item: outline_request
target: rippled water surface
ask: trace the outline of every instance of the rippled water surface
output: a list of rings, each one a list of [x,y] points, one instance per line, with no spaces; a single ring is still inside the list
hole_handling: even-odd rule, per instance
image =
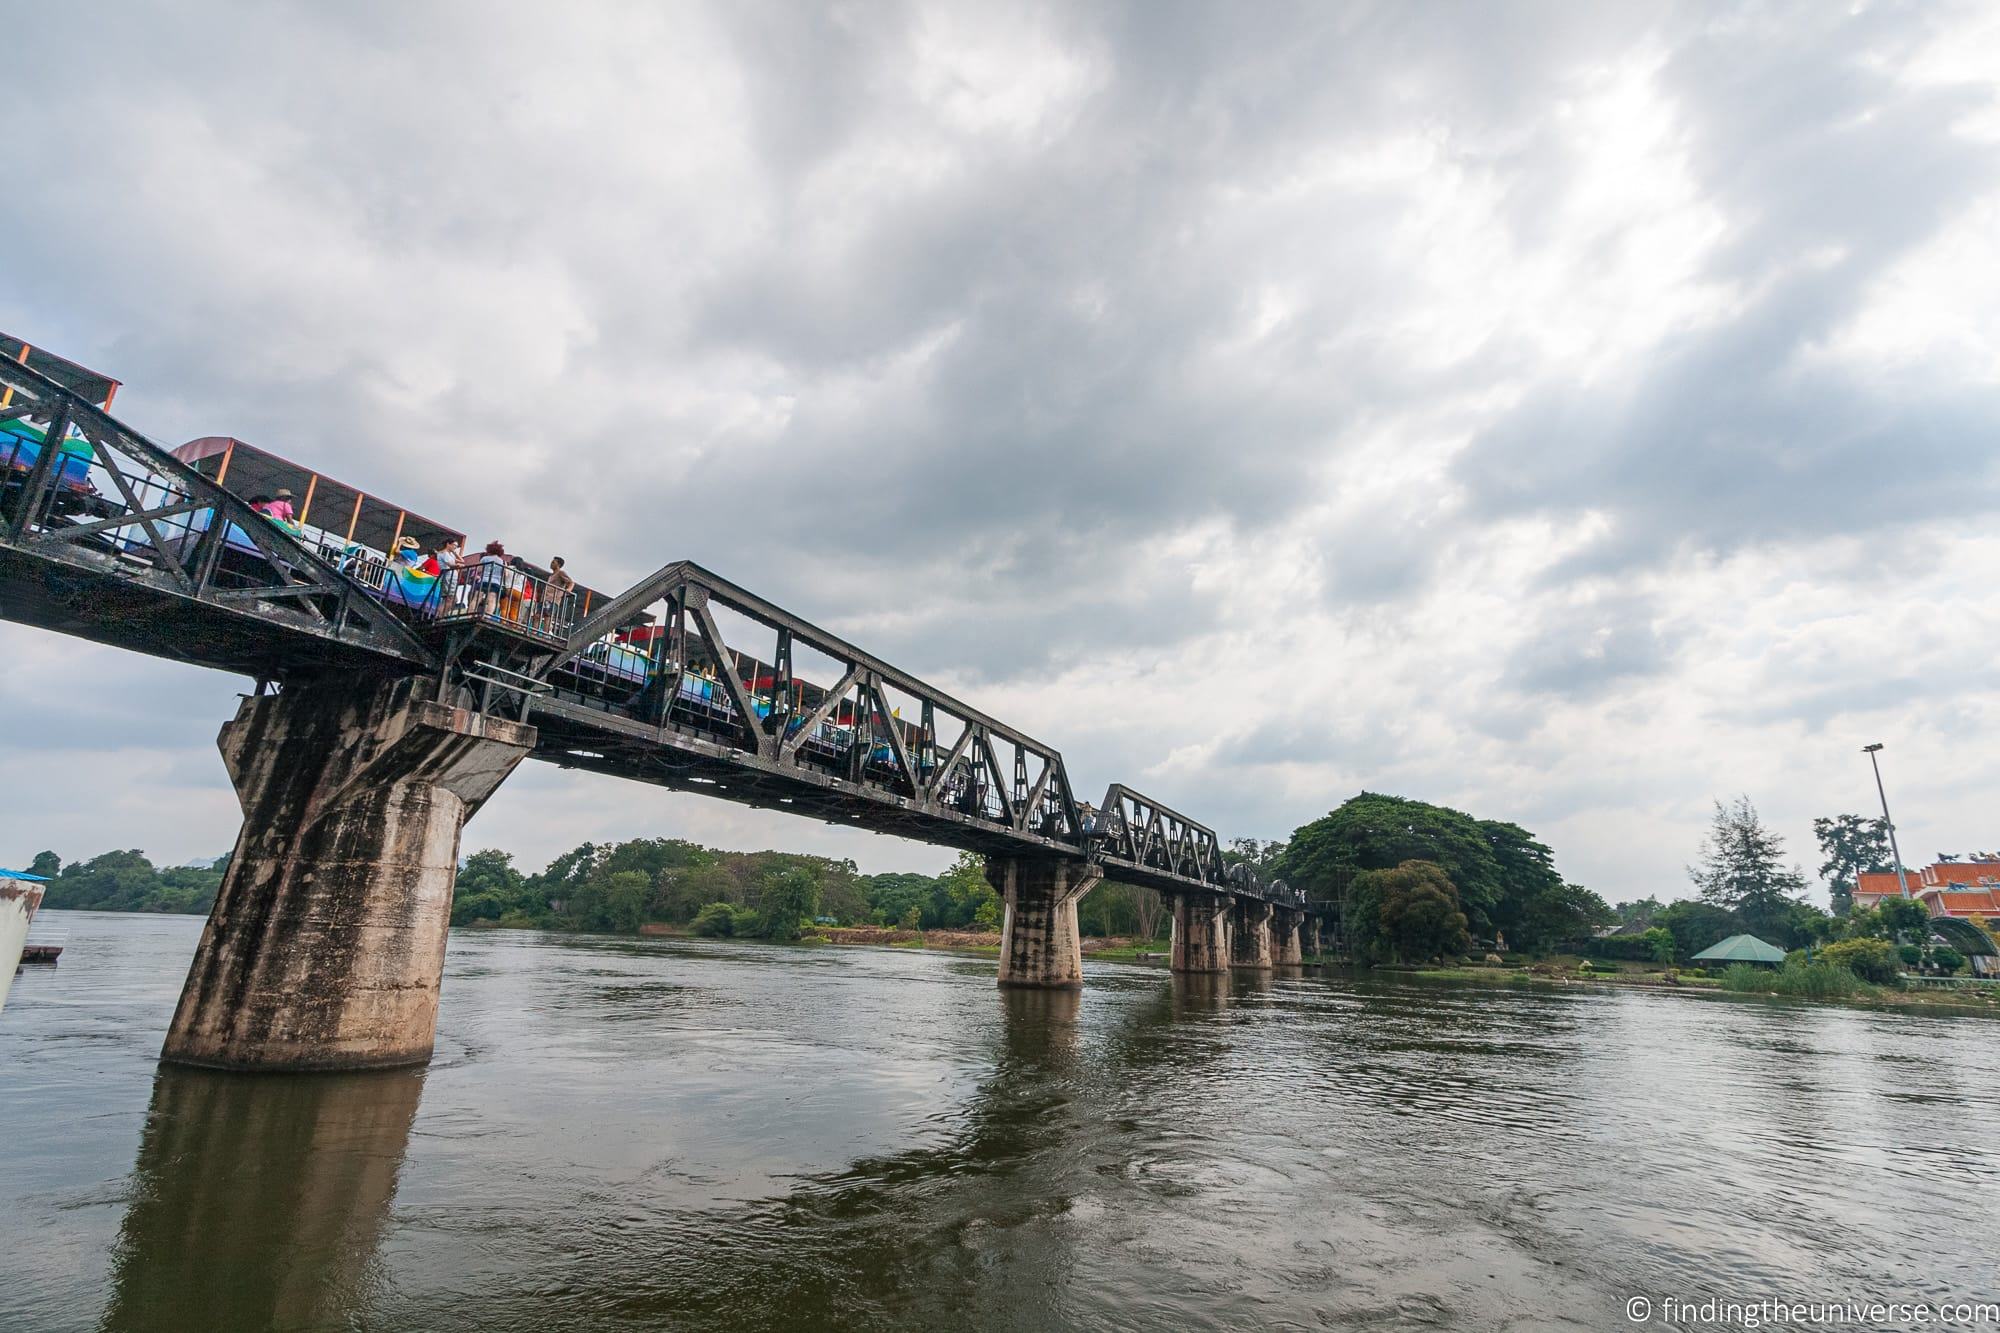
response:
[[[437,1060],[424,1072],[276,1079],[158,1068],[154,1060],[200,927],[198,919],[49,913],[71,938],[61,967],[24,972],[0,1021],[0,1328],[565,1329],[671,1327],[1608,1329],[1623,1326],[1629,1297],[1990,1300],[2000,1293],[2000,1025],[1991,1021],[1576,989],[1518,991],[1316,975],[1195,982],[1136,967],[1094,964],[1081,996],[998,992],[990,960],[911,952],[458,932],[451,941]]]

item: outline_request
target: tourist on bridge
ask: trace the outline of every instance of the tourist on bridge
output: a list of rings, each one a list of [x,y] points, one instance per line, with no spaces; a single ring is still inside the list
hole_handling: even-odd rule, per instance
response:
[[[543,626],[544,630],[555,631],[572,623],[572,608],[575,601],[575,579],[567,573],[565,558],[556,555],[550,559],[550,572],[545,581],[548,596],[544,613],[551,622]]]
[[[510,561],[501,541],[493,540],[487,544],[478,562],[478,591],[474,614],[485,615],[498,613],[508,581],[507,573]]]

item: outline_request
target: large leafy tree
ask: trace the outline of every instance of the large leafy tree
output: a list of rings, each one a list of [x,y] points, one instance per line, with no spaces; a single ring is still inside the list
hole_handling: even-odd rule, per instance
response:
[[[1700,864],[1688,868],[1704,902],[1733,911],[1751,933],[1782,943],[1792,942],[1805,885],[1804,875],[1783,865],[1783,840],[1765,827],[1746,794],[1730,804],[1716,801],[1710,830],[1703,844]]]
[[[1478,821],[1478,828],[1491,850],[1497,870],[1498,892],[1486,913],[1489,922],[1515,947],[1538,951],[1587,932],[1611,920],[1610,909],[1593,891],[1566,884],[1554,868],[1552,850],[1518,825],[1502,821]]]
[[[469,855],[458,871],[451,915],[452,924],[463,924],[480,920],[497,920],[509,912],[522,910],[526,877],[513,867],[511,854],[495,849],[482,849]]]
[[[1462,812],[1410,799],[1365,792],[1296,831],[1278,861],[1278,871],[1293,887],[1303,887],[1315,898],[1335,898],[1361,871],[1393,869],[1412,859],[1436,863],[1456,889],[1463,909],[1476,925],[1489,926],[1505,887],[1491,832]]]
[[[1468,923],[1456,888],[1437,863],[1412,858],[1391,869],[1365,871],[1356,877],[1354,892],[1357,952],[1372,958],[1385,958],[1397,961],[1421,961],[1464,952],[1470,945]]]
[[[1523,905],[1509,936],[1515,947],[1540,952],[1580,939],[1616,920],[1615,914],[1598,894],[1581,886],[1557,881],[1536,887]]]
[[[1828,885],[1834,913],[1844,914],[1851,909],[1859,873],[1894,870],[1894,865],[1886,822],[1879,818],[1868,818],[1852,813],[1814,819],[1813,825],[1815,837],[1824,858],[1818,872],[1820,879]]]
[[[800,938],[803,927],[818,910],[820,887],[817,878],[805,867],[794,867],[774,873],[764,884],[757,923],[757,934],[766,939],[793,940]]]

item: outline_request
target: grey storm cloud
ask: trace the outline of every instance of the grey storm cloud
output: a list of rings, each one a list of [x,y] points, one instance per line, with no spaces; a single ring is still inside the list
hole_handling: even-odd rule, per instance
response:
[[[1877,309],[1883,286],[2000,189],[1992,69],[1937,58],[1971,36],[1976,11],[1926,5],[1657,6],[1139,3],[1069,5],[192,5],[153,14],[52,6],[9,27],[20,69],[60,69],[65,95],[10,107],[10,167],[39,189],[0,219],[0,326],[122,377],[125,418],[162,441],[236,433],[528,553],[561,552],[588,582],[615,589],[676,558],[693,558],[913,669],[1025,711],[1018,723],[1065,749],[1079,783],[1129,779],[1241,833],[1277,836],[1361,786],[1467,804],[1489,793],[1583,791],[1623,703],[1678,687],[1694,724],[1734,718],[1746,753],[1769,754],[1765,729],[1833,705],[1989,718],[1990,680],[1902,687],[1858,652],[1827,650],[1795,681],[1761,666],[1812,605],[1849,596],[1892,618],[1907,591],[1970,607],[1980,552],[1935,533],[1937,559],[1820,548],[1929,523],[1978,523],[2000,506],[1994,378],[1928,364],[1893,372],[1828,352]],[[67,731],[7,691],[9,751],[94,754],[188,696],[184,679],[78,649],[101,694]],[[1628,874],[1635,834],[1566,830],[1588,871]],[[1674,867],[1682,825],[1649,784],[1628,806]],[[146,742],[195,753],[221,718],[177,718]],[[1676,209],[1686,270],[1666,281],[1652,224]],[[1772,698],[1711,699],[1726,658]],[[1778,572],[1815,550],[1811,599]],[[1707,783],[1703,757],[1656,780]]]

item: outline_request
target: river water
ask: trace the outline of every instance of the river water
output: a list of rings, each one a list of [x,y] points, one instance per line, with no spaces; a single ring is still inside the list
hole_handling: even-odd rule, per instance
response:
[[[458,932],[451,939],[437,1056],[427,1070],[357,1076],[255,1077],[159,1068],[155,1058],[200,926],[196,918],[48,913],[70,936],[61,967],[24,971],[0,1023],[0,1329],[77,1329],[1090,1328],[1627,1328],[1626,1305],[1670,1299],[2000,1299],[2000,1024],[1985,1020],[1582,989],[1513,991],[1348,976],[1190,981],[1136,966],[1092,965],[1082,995],[998,992],[991,960],[908,951]]]

